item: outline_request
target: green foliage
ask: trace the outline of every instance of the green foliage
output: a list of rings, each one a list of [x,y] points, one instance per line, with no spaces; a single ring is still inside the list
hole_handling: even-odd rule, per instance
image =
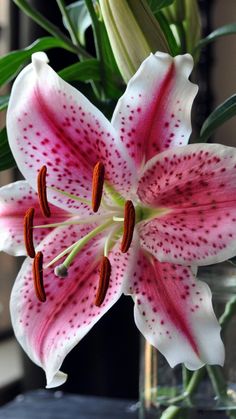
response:
[[[2,171],[13,167],[17,165],[16,164],[11,152],[8,141],[7,136],[6,128],[3,128],[0,132],[0,157],[1,155],[0,162],[0,171]]]
[[[100,64],[98,60],[94,59],[90,59],[82,62],[78,62],[67,67],[63,69],[58,72],[59,76],[61,77],[68,82],[75,81],[82,81],[84,82],[92,80],[95,81],[99,81],[101,80],[100,69]]]
[[[40,26],[50,34],[57,39],[61,40],[64,44],[64,48],[74,53],[87,58],[91,58],[89,53],[80,45],[75,45],[70,38],[64,35],[58,27],[51,22],[36,9],[26,0],[13,0],[16,5],[20,8],[22,12],[28,16]]]
[[[73,3],[66,7],[67,10],[72,24],[79,40],[82,45],[85,45],[85,33],[89,26],[91,26],[92,21],[90,15],[86,6],[83,0],[80,0]],[[63,23],[67,29],[67,25],[65,19],[63,19]]]
[[[202,47],[214,41],[219,38],[224,36],[236,34],[236,23],[232,23],[223,26],[215,30],[206,37],[200,40],[200,41],[197,46],[198,48],[201,47]]]
[[[174,1],[175,0],[148,0],[149,7],[150,7],[154,14],[155,13],[159,11],[163,8],[171,5]]]
[[[163,32],[168,43],[169,48],[172,55],[175,56],[179,54],[180,53],[180,49],[178,45],[168,22],[164,14],[160,11],[154,14]]]
[[[0,75],[0,86],[12,80],[21,69],[24,64],[30,59],[32,54],[39,51],[45,51],[52,48],[65,48],[64,42],[59,39],[52,37],[45,37],[37,40],[32,44],[24,49],[17,51],[11,52],[4,56],[0,58],[0,66],[1,70]]]
[[[0,111],[1,111],[7,108],[9,100],[9,95],[2,95],[4,96],[0,96]]]
[[[207,141],[208,139],[218,127],[231,118],[236,115],[236,94],[234,94],[217,107],[208,117],[205,121],[202,127],[200,134],[200,140],[203,141]]]

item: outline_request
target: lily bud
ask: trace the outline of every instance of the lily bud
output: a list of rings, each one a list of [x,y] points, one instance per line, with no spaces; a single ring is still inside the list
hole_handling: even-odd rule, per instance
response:
[[[182,53],[188,52],[192,54],[201,36],[201,20],[200,13],[198,5],[197,0],[175,0],[174,3],[167,7],[162,9],[163,12],[170,25],[172,26],[172,29],[181,48]]]
[[[101,13],[107,30],[108,35],[116,61],[123,78],[127,83],[147,56],[152,52],[161,51],[168,52],[168,45],[158,23],[152,13],[146,1],[147,0],[100,0]]]
[[[201,29],[202,31],[201,22],[201,18],[197,0],[185,0],[186,8],[186,13],[185,26],[186,36],[187,52],[192,53],[193,53],[194,50],[201,37]]]

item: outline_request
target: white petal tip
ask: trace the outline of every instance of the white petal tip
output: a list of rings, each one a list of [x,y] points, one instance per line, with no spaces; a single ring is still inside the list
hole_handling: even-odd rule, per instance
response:
[[[47,389],[56,387],[60,386],[66,382],[67,380],[67,374],[64,373],[60,371],[58,371],[52,378],[51,376],[49,380],[47,377],[47,383],[46,387]]]
[[[42,52],[37,52],[33,54],[32,55],[31,60],[32,58],[32,64],[36,72],[38,72],[42,66],[42,64],[46,64],[50,61],[49,60],[47,56],[46,53]]]

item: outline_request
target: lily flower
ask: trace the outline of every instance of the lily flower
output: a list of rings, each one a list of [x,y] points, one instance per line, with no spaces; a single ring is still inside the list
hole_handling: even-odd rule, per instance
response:
[[[45,224],[45,229],[53,228],[36,248],[36,256],[27,257],[16,279],[11,298],[11,317],[16,337],[31,359],[45,370],[48,388],[65,383],[66,375],[59,370],[66,355],[86,334],[99,319],[118,299],[122,293],[133,296],[134,304],[135,322],[146,339],[164,354],[171,366],[181,363],[194,370],[205,364],[224,364],[224,348],[220,336],[220,328],[213,311],[209,287],[195,278],[196,266],[219,262],[235,255],[236,243],[236,150],[216,144],[199,144],[187,145],[191,130],[190,114],[197,87],[188,80],[193,65],[191,55],[172,57],[162,52],[149,56],[129,82],[125,93],[119,100],[111,122],[79,92],[60,78],[47,63],[46,55],[41,53],[33,55],[31,64],[20,73],[14,84],[8,109],[7,126],[10,145],[19,168],[33,190],[38,190],[42,209],[47,211],[52,224]],[[40,226],[33,222],[31,208],[26,215],[26,244],[32,249],[32,235]],[[70,214],[65,221],[57,222],[49,210],[52,205]]]

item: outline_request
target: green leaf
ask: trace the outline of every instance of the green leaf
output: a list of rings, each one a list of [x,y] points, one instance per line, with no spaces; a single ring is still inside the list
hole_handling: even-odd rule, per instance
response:
[[[119,88],[117,84],[113,84],[117,76],[109,67],[105,65],[102,72],[101,69],[101,63],[96,59],[91,59],[85,61],[76,63],[69,66],[59,71],[58,75],[68,82],[77,81],[86,82],[90,81],[101,82],[104,76],[106,75],[105,87],[108,91],[108,96],[111,98],[119,98],[122,92],[122,87]]]
[[[173,33],[167,20],[164,14],[160,11],[156,13],[154,13],[154,14],[168,43],[169,48],[172,55],[175,56],[179,54],[180,53],[180,49],[177,43]]]
[[[91,26],[91,18],[87,8],[83,0],[80,0],[73,3],[66,7],[67,10],[69,14],[71,21],[72,24],[77,34],[79,40],[82,45],[85,45],[85,33],[89,26]],[[67,25],[64,18],[63,20],[64,25],[67,29]]]
[[[223,26],[217,29],[208,35],[207,37],[200,40],[197,46],[197,48],[202,47],[206,45],[223,36],[229,35],[236,34],[236,23],[232,23]]]
[[[64,42],[56,38],[50,37],[45,37],[35,41],[34,43],[24,49],[18,51],[14,51],[0,58],[0,86],[10,81],[14,78],[21,68],[25,63],[30,58],[33,53],[40,51],[44,51],[53,48],[66,48]]]
[[[149,7],[150,7],[154,14],[160,10],[165,7],[169,6],[170,5],[175,1],[173,0],[148,0]]]
[[[1,111],[7,108],[9,100],[9,95],[3,95],[5,96],[0,96],[0,111]]]
[[[91,80],[95,81],[99,81],[101,80],[100,69],[100,64],[98,60],[94,59],[90,59],[85,61],[76,63],[69,66],[59,71],[58,73],[60,77],[69,82],[72,81],[81,81],[85,82]]]
[[[205,121],[202,127],[200,134],[200,140],[202,141],[206,141],[212,134],[215,130],[217,128],[232,117],[236,115],[236,94],[234,94],[216,108],[209,116]]]
[[[64,43],[64,48],[78,55],[78,54],[85,58],[91,58],[90,54],[80,45],[75,45],[70,38],[69,38],[54,24],[50,21],[36,9],[32,6],[32,2],[28,2],[28,0],[13,0],[16,5],[21,9],[24,14],[34,21],[45,30],[54,37]]]
[[[2,171],[13,167],[17,165],[16,164],[10,149],[8,141],[7,136],[6,128],[3,128],[0,132],[0,171]]]
[[[117,99],[121,96],[123,89],[122,79],[113,54],[110,43],[105,26],[104,21],[99,21],[98,29],[100,33],[101,53],[101,66],[100,68],[102,85],[103,85],[107,97],[113,99]]]

